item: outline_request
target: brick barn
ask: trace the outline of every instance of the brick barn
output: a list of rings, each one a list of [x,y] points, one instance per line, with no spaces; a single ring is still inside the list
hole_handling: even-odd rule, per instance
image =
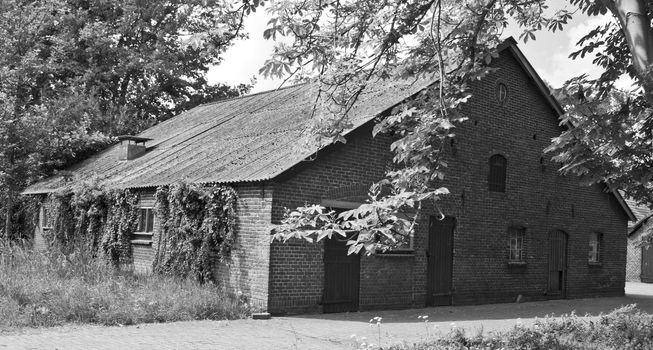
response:
[[[343,242],[332,240],[315,244],[302,241],[270,242],[270,223],[279,223],[285,209],[316,202],[335,209],[356,208],[364,199],[371,183],[382,179],[393,158],[389,148],[392,136],[371,134],[374,118],[433,83],[419,80],[378,83],[364,92],[350,114],[353,127],[345,133],[347,141],[312,150],[294,148],[303,138],[317,88],[309,83],[200,106],[142,132],[69,169],[77,177],[100,176],[108,186],[138,189],[144,214],[151,215],[156,187],[178,181],[228,184],[238,192],[236,244],[227,262],[215,266],[224,285],[230,290],[245,293],[259,308],[275,313],[330,312],[516,301],[519,295],[528,300],[624,295],[627,222],[634,217],[619,194],[602,186],[582,187],[575,178],[559,176],[555,165],[543,153],[551,138],[561,134],[557,119],[563,111],[511,38],[500,47],[500,56],[490,65],[500,69],[472,86],[473,97],[464,109],[469,119],[457,128],[444,184],[452,192],[440,204],[446,217],[441,221],[433,207],[424,210],[409,246],[400,250],[369,256],[346,256]],[[132,245],[133,266],[138,270],[150,269],[158,236],[157,220],[144,231],[135,233]],[[29,187],[24,194],[45,194],[61,186],[62,178],[52,177]],[[38,246],[42,228],[38,228],[34,238]]]

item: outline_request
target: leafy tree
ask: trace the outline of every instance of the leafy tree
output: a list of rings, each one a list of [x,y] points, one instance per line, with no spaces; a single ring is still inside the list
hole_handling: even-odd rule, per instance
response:
[[[535,39],[535,33],[540,30],[561,31],[575,13],[564,9],[549,12],[546,0],[448,0],[364,1],[282,0],[273,2],[269,8],[272,18],[264,35],[269,38],[285,38],[261,70],[264,74],[292,79],[316,79],[320,84],[320,94],[316,104],[329,106],[315,109],[313,131],[319,142],[342,140],[340,133],[349,126],[347,113],[365,87],[377,80],[408,76],[428,76],[438,82],[436,87],[395,109],[378,123],[374,132],[392,131],[401,138],[392,145],[398,167],[381,184],[391,187],[392,196],[378,197],[373,189],[370,203],[337,216],[320,206],[303,207],[289,213],[276,231],[276,237],[283,240],[292,237],[320,239],[351,230],[361,232],[352,240],[350,252],[390,247],[401,240],[413,223],[394,214],[406,207],[418,207],[422,200],[436,200],[447,191],[439,186],[446,169],[442,150],[444,144],[451,136],[450,130],[466,117],[461,107],[469,97],[469,82],[482,78],[493,70],[488,65],[497,54],[496,49],[509,22],[513,21],[522,28],[520,39],[526,41]],[[561,172],[579,174],[588,184],[603,181],[622,188],[641,201],[651,202],[652,151],[651,118],[653,103],[653,41],[651,30],[651,9],[644,0],[568,0],[582,13],[593,16],[611,12],[614,21],[590,31],[578,44],[580,49],[571,58],[594,54],[594,62],[605,70],[597,80],[583,76],[570,80],[560,92],[570,110],[563,121],[569,128],[548,149],[562,165]],[[613,84],[622,74],[630,74],[638,88],[629,92],[616,91]]]
[[[586,182],[604,181],[626,191],[629,196],[643,204],[653,207],[653,120],[652,116],[653,110],[653,37],[651,31],[652,8],[644,1],[571,1],[589,15],[610,12],[615,20],[590,30],[578,43],[579,50],[571,54],[571,58],[594,56],[593,62],[604,70],[598,78],[590,79],[584,75],[570,79],[559,93],[568,110],[563,122],[572,126],[553,142],[548,151],[557,153],[554,159],[562,163],[562,172],[581,175]],[[636,82],[632,91],[622,91],[615,88],[615,81],[624,75],[629,77]]]
[[[11,232],[11,214],[17,192],[27,184],[104,146],[116,135],[134,133],[201,103],[246,92],[249,87],[209,86],[206,80],[207,67],[220,63],[222,53],[233,41],[242,36],[242,21],[251,6],[247,1],[238,3],[225,0],[156,1],[152,0],[0,0],[0,212],[5,211],[4,232]],[[200,34],[203,40],[200,44],[195,39]]]

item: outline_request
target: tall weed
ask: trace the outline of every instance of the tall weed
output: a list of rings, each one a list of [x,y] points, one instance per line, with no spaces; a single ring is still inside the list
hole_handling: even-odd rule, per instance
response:
[[[137,276],[125,271],[118,271],[112,266],[81,252],[64,255],[53,251],[40,253],[20,245],[0,242],[0,328],[56,326],[66,323],[93,323],[109,325],[124,325],[142,323],[205,319],[227,319],[242,318],[249,314],[249,306],[245,301],[227,293],[215,284],[201,284],[192,280],[159,275]]]

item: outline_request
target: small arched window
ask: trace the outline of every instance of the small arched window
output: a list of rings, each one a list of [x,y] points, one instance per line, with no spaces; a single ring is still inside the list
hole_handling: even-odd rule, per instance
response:
[[[504,156],[498,154],[492,155],[489,160],[489,164],[488,187],[489,191],[501,192],[505,192],[507,162],[507,160]]]
[[[498,83],[497,85],[496,92],[497,96],[496,96],[498,101],[501,106],[505,105],[508,95],[508,91],[507,86],[503,83]]]

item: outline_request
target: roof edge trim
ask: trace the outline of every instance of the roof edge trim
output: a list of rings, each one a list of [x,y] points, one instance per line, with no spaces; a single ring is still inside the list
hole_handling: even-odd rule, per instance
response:
[[[630,208],[621,194],[615,189],[611,186],[607,184],[606,185],[610,191],[615,197],[623,210],[631,221],[636,222],[637,220],[636,216],[634,214]]]
[[[628,236],[630,236],[637,231],[652,217],[653,217],[653,213],[651,213],[637,222],[637,223],[630,228],[629,229]]]
[[[244,184],[259,183],[273,180],[270,178],[261,178],[259,179],[248,180],[234,181],[226,181],[222,182],[212,181],[204,181],[194,182],[192,183],[203,185],[208,185],[212,184],[221,185],[229,185]],[[28,186],[28,188],[20,193],[20,195],[46,195],[57,191],[59,189],[44,189],[30,190]],[[118,189],[137,189],[139,190],[149,188],[156,188],[162,186],[167,186],[172,184],[171,182],[166,184],[152,185],[147,185],[127,187],[112,187]]]
[[[497,50],[500,52],[506,49],[509,49],[518,62],[524,69],[527,73],[534,81],[537,87],[555,112],[560,116],[564,115],[565,111],[555,98],[551,93],[544,81],[539,75],[519,48],[515,39],[511,36],[510,36],[497,46]]]

